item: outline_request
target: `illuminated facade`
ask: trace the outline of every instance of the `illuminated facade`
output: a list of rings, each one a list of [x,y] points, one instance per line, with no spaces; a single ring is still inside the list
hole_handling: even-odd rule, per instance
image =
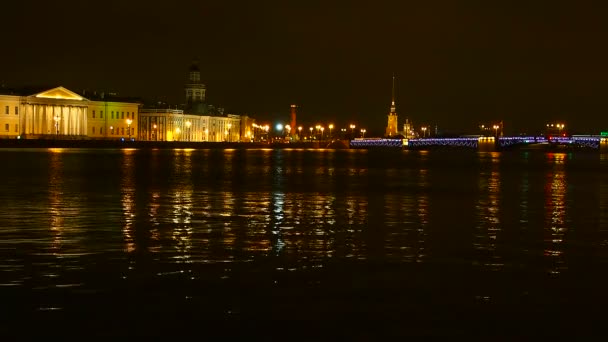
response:
[[[13,91],[5,91],[7,95],[0,95],[0,107],[3,113],[0,117],[0,137],[7,138],[57,138],[62,139],[107,138],[136,138],[139,103],[116,102],[109,99],[91,100],[84,97],[63,87],[57,87],[39,92],[33,93]]]
[[[140,140],[153,141],[180,141],[203,142],[230,142],[251,141],[253,137],[253,121],[247,116],[224,114],[222,109],[218,109],[205,103],[205,85],[201,83],[200,71],[195,61],[190,68],[188,74],[188,80],[185,86],[186,109],[141,109],[138,124],[139,130],[138,135]]]
[[[187,114],[182,110],[160,109],[141,109],[139,119],[139,139],[150,141],[190,141],[201,142],[205,141],[216,142],[235,142],[240,141],[250,130],[243,134],[241,124],[242,118],[238,115],[214,116],[206,116],[194,114]]]
[[[395,99],[395,78],[393,75],[392,84],[392,99],[391,104],[390,111],[388,115],[388,121],[385,135],[389,137],[397,135],[398,131],[398,117],[396,112]]]

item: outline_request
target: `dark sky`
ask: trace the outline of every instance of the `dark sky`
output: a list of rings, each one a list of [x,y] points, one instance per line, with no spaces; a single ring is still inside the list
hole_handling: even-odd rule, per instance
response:
[[[600,129],[608,130],[608,13],[600,1],[422,1],[244,1],[82,1],[58,1],[10,1],[3,5],[3,41],[0,56],[0,82],[11,86],[58,84],[74,89],[110,89],[125,95],[181,102],[187,69],[193,58],[197,57],[208,92],[208,102],[238,114],[247,113],[261,120],[287,119],[291,102],[299,105],[298,120],[308,124],[332,119],[336,125],[344,125],[352,121],[378,133],[384,129],[390,102],[391,74],[397,77],[397,107],[401,124],[406,116],[418,124],[437,124],[440,130],[473,132],[478,124],[504,120],[506,132],[533,131],[551,120],[564,120],[573,131],[597,133]]]

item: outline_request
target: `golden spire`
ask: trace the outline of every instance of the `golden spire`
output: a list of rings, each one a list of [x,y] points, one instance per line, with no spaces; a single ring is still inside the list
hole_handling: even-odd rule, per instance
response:
[[[392,81],[392,92],[391,103],[391,107],[390,111],[391,113],[395,113],[396,112],[395,101],[395,77],[393,72]]]

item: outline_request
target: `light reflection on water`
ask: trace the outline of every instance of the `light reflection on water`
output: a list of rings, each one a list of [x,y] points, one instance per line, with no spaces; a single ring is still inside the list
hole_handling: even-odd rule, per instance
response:
[[[501,192],[500,175],[500,158],[501,156],[499,152],[480,152],[479,157],[482,168],[479,177],[479,190],[478,201],[476,208],[478,219],[474,243],[475,249],[479,251],[481,260],[476,261],[493,270],[500,270],[504,264],[497,248],[500,242],[500,234],[502,229],[502,225],[500,221],[500,210],[501,206],[500,199]]]
[[[436,287],[436,280],[419,277],[426,270],[449,272],[454,264],[481,276],[513,273],[516,266],[533,274],[551,273],[556,280],[576,266],[567,259],[569,244],[586,246],[608,261],[608,157],[604,153],[598,158],[577,159],[561,153],[476,153],[404,152],[308,150],[75,150],[0,151],[9,166],[0,170],[6,185],[0,199],[7,209],[0,214],[0,285],[39,291],[82,289],[100,291],[116,287],[154,283],[151,278],[162,279],[192,298],[210,284],[221,294],[226,282],[246,280],[258,284],[279,284],[284,271],[298,274],[302,283],[327,284],[327,274],[315,273],[311,269],[348,269],[346,278],[358,276],[360,286],[385,282],[416,287],[412,293]],[[599,185],[576,197],[568,190],[589,183],[588,173],[595,175]],[[568,218],[588,216],[599,207],[594,226],[577,225]],[[64,308],[60,294],[38,308]],[[587,234],[584,242],[570,234],[578,231]],[[181,278],[202,282],[189,288]],[[537,255],[546,263],[538,265],[530,261]],[[385,265],[415,267],[384,270]],[[474,280],[463,279],[467,286],[474,287]],[[487,297],[489,291],[473,291]],[[494,290],[492,300],[501,292]]]
[[[567,268],[564,256],[564,240],[568,230],[566,222],[566,198],[568,185],[566,177],[565,166],[566,154],[562,153],[548,153],[547,158],[548,162],[553,164],[552,168],[548,173],[546,177],[545,194],[545,210],[546,218],[545,241],[545,255],[549,261],[549,273],[558,274]]]

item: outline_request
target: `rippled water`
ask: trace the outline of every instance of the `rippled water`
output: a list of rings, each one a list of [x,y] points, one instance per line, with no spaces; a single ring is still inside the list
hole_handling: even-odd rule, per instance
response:
[[[607,297],[608,225],[608,155],[596,153],[551,153],[533,152],[481,153],[470,151],[260,150],[152,150],[0,149],[2,189],[0,196],[0,292],[3,303],[3,326],[24,334],[77,332],[92,335],[175,335],[196,331],[201,338],[213,336],[283,337],[288,340],[351,337],[374,339],[408,335],[463,335],[480,334],[498,336],[589,334],[601,328]],[[41,329],[15,329],[24,323]]]

